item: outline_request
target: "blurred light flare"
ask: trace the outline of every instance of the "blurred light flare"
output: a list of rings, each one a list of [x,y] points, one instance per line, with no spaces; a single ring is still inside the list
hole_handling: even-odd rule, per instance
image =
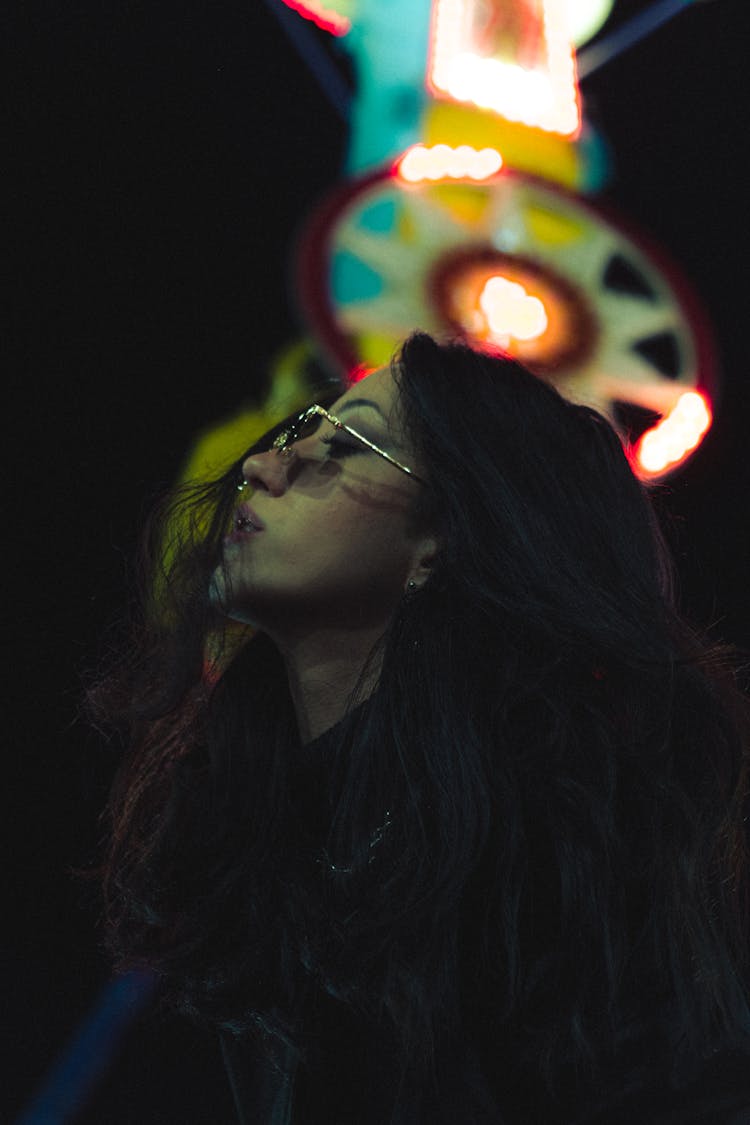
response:
[[[708,397],[692,390],[681,395],[672,411],[646,433],[637,444],[635,452],[636,463],[640,470],[648,475],[656,475],[673,468],[698,446],[712,423],[712,414]]]
[[[592,38],[606,21],[611,13],[615,0],[565,0],[564,8],[568,27],[572,39],[578,47]],[[344,35],[351,29],[351,21],[342,13],[328,8],[316,0],[281,0],[288,6],[323,29],[335,35]]]
[[[349,387],[350,386],[360,382],[365,379],[379,368],[363,363],[359,363],[347,373],[346,382]]]
[[[282,0],[283,3],[306,19],[310,20],[320,28],[337,36],[345,35],[350,29],[352,23],[348,18],[318,2],[318,0]]]
[[[478,42],[481,31],[471,27],[487,15],[487,5],[474,0],[434,0],[428,76],[428,86],[435,95],[473,104],[510,120],[567,136],[577,135],[581,125],[574,47],[568,28],[568,0],[537,0],[539,19],[537,52],[546,63],[531,68],[496,57],[500,39],[498,35],[494,53],[488,53],[487,46]],[[518,0],[490,0],[489,8],[497,13],[502,7],[511,12]],[[526,11],[527,28],[531,22],[531,11]]]
[[[578,291],[553,270],[543,269],[533,260],[479,246],[441,256],[433,268],[428,283],[438,316],[454,330],[467,334],[475,346],[500,347],[539,374],[557,371],[561,364],[585,364],[595,344],[596,330],[588,305]]]
[[[434,182],[445,179],[478,182],[488,179],[497,174],[503,167],[503,158],[496,149],[489,147],[478,150],[472,146],[464,144],[454,147],[442,143],[431,146],[416,144],[407,149],[396,162],[395,173],[402,182],[412,185],[426,180]]]
[[[511,338],[524,341],[539,338],[548,327],[548,319],[543,302],[527,292],[524,286],[499,275],[495,275],[486,282],[479,298],[479,304],[486,321],[492,341],[502,347],[507,347]]]

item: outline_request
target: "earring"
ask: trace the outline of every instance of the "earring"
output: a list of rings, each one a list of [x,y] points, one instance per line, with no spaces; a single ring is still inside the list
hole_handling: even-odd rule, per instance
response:
[[[417,591],[418,587],[417,582],[413,579],[409,579],[407,586],[407,594],[413,594]]]

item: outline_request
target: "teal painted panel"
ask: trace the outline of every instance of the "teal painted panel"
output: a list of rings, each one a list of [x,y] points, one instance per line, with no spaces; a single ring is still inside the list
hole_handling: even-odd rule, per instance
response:
[[[392,199],[384,199],[376,202],[362,212],[358,219],[357,224],[359,228],[370,232],[386,234],[391,232],[395,226],[396,216],[396,201]]]
[[[347,251],[337,252],[332,262],[331,285],[333,300],[338,303],[346,304],[371,299],[380,295],[384,288],[382,279],[376,272],[359,258]]]

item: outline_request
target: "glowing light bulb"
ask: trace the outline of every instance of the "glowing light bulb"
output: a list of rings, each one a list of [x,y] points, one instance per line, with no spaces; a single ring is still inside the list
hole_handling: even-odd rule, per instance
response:
[[[487,30],[487,19],[479,0],[434,0],[434,17],[431,37],[428,82],[433,92],[494,112],[508,119],[565,135],[572,135],[581,127],[573,45],[569,29],[569,0],[541,0],[538,13],[526,15],[526,36],[536,38],[534,65],[527,65],[528,51],[521,66],[521,55],[516,52],[516,61],[507,57],[508,49],[500,30]],[[509,10],[512,0],[503,0]],[[502,0],[494,0],[500,10]]]
[[[707,400],[699,392],[687,392],[681,395],[671,412],[643,436],[637,449],[637,459],[642,469],[651,474],[660,473],[670,465],[675,465],[684,459],[688,453],[698,445],[711,423],[711,413]]]
[[[485,316],[490,333],[494,341],[502,346],[507,346],[511,337],[520,340],[529,340],[537,338],[546,330],[548,323],[547,315],[542,301],[527,293],[523,285],[495,275],[486,282],[479,299],[479,305]]]
[[[641,441],[638,456],[639,463],[646,470],[653,473],[661,471],[666,467],[667,459],[664,455],[658,433],[652,430],[645,435]]]
[[[489,178],[497,173],[503,166],[502,157],[498,151],[492,148],[477,150],[468,145],[459,145],[456,149],[443,143],[428,147],[420,144],[408,148],[396,164],[397,175],[406,183],[417,183],[425,180],[434,181],[447,179],[454,180],[467,180],[478,182]]]
[[[682,395],[679,400],[674,412],[687,421],[698,426],[704,425],[708,420],[709,415],[704,398],[699,394],[695,392],[687,392]]]

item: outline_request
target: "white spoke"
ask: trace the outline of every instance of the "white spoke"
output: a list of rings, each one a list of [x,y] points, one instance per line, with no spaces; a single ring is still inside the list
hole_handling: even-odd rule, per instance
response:
[[[377,297],[352,303],[339,308],[338,319],[346,331],[361,332],[381,332],[398,336],[417,326],[429,331],[438,331],[440,326],[421,298],[421,293],[407,290],[396,291],[386,292]]]
[[[413,248],[425,245],[440,249],[465,244],[466,238],[471,229],[469,224],[459,219],[446,208],[433,201],[424,193],[412,193],[404,191],[401,199],[405,221],[413,223],[414,231],[413,237],[410,241]]]
[[[350,227],[337,236],[334,248],[335,253],[346,252],[352,255],[378,274],[384,280],[406,267],[413,269],[415,255],[395,240]]]
[[[606,394],[610,401],[619,401],[632,403],[663,414],[669,413],[686,389],[686,385],[658,376],[652,369],[644,369],[640,371],[638,380],[632,378],[632,371],[609,371],[600,379],[600,390]]]
[[[604,291],[597,300],[597,309],[602,319],[606,324],[613,340],[623,346],[628,346],[648,337],[667,332],[679,333],[682,328],[680,317],[674,307],[636,298],[629,295],[619,295]]]
[[[521,253],[529,244],[531,235],[526,221],[524,192],[513,181],[500,179],[497,188],[493,193],[492,200],[487,210],[482,230],[478,232],[488,237],[494,247],[504,253]]]
[[[584,290],[589,296],[597,299],[603,291],[602,282],[607,264],[613,255],[621,250],[618,238],[606,227],[597,227],[593,225],[587,227],[582,237],[576,241],[556,247],[547,260],[552,266],[556,264],[563,275],[570,278],[576,286]]]

